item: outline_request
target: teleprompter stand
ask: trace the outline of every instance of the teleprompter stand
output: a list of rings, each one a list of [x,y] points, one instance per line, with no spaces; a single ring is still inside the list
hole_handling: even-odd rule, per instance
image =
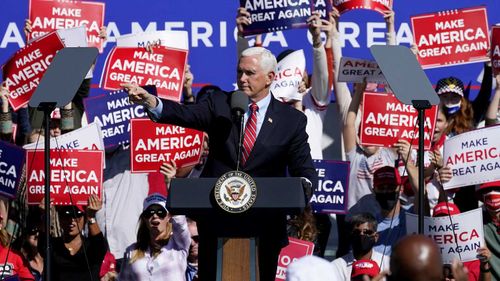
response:
[[[425,110],[431,108],[431,106],[439,104],[439,99],[427,77],[411,50],[403,46],[385,46],[379,45],[370,47],[371,52],[377,62],[389,85],[398,100],[404,104],[411,105],[418,111],[418,117],[419,135],[418,148],[419,203],[418,201],[419,211],[418,230],[419,234],[423,234],[424,230],[424,201],[425,197],[424,190],[425,186],[424,181],[424,134]]]
[[[44,158],[45,168],[44,166],[45,180],[44,186],[45,194],[44,200],[45,208],[45,229],[46,235],[45,239],[46,247],[46,254],[44,260],[44,280],[51,280],[51,264],[50,255],[51,251],[50,236],[50,136],[50,113],[57,107],[62,107],[69,103],[73,98],[79,87],[96,58],[98,54],[97,48],[80,47],[78,48],[64,48],[57,53],[41,80],[30,101],[28,106],[36,107],[38,111],[42,111],[44,115],[43,121],[44,127]]]
[[[168,210],[174,214],[182,214],[202,220],[217,222],[217,226],[214,225],[212,232],[218,237],[217,256],[217,281],[231,281],[235,280],[248,281],[259,281],[258,260],[259,243],[255,236],[264,229],[259,229],[259,220],[273,215],[299,214],[305,208],[305,199],[301,178],[284,177],[280,178],[254,178],[257,188],[257,197],[253,206],[245,212],[240,214],[233,214],[222,211],[214,199],[213,188],[217,180],[216,178],[182,179],[172,179],[167,204]]]

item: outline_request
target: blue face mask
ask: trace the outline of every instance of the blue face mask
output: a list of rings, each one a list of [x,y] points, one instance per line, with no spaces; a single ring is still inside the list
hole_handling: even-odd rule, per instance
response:
[[[456,104],[445,105],[447,113],[447,115],[451,115],[454,114],[460,110],[461,105],[461,101]]]

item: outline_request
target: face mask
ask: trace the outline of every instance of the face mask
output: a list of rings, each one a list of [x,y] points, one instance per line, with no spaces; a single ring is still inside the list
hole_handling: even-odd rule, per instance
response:
[[[461,106],[461,102],[460,100],[457,104],[453,104],[445,105],[447,113],[447,115],[451,115],[459,111]]]
[[[372,249],[375,244],[375,236],[371,236],[360,234],[353,234],[351,235],[352,239],[352,245],[353,251],[357,254],[363,254],[367,253]]]
[[[396,206],[397,200],[397,193],[395,192],[390,192],[388,193],[375,193],[375,196],[376,200],[379,204],[383,210],[391,210]]]

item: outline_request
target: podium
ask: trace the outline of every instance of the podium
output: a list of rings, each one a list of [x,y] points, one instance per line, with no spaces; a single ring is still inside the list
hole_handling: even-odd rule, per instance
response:
[[[255,202],[251,208],[245,212],[236,214],[223,211],[215,201],[213,189],[218,178],[180,179],[173,179],[171,183],[167,203],[168,211],[175,215],[186,215],[211,226],[209,235],[217,236],[217,281],[230,281],[234,280],[249,281],[259,281],[258,256],[258,235],[266,231],[269,224],[260,222],[271,221],[275,218],[283,218],[287,215],[300,214],[305,206],[305,199],[301,178],[288,177],[270,178],[254,178],[257,188],[257,194]]]

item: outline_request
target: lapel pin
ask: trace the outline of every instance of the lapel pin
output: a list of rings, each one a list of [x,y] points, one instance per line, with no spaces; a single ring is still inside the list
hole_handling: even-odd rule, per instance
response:
[[[272,123],[273,122],[272,118],[269,117],[268,120],[269,123]]]

